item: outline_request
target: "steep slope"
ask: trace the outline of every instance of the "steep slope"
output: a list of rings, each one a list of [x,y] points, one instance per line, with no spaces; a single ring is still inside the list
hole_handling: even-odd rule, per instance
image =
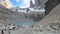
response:
[[[54,23],[59,22],[60,24],[60,4],[58,5],[53,9],[51,11],[46,17],[39,22],[38,26],[43,25],[47,23]]]

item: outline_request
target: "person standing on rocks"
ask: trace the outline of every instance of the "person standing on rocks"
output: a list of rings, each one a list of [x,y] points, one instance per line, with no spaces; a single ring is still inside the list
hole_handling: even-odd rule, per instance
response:
[[[4,34],[3,30],[1,30],[2,34]]]

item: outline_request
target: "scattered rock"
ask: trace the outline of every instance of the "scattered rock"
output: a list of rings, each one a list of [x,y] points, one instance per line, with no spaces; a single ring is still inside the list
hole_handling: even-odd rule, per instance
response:
[[[39,31],[42,32],[44,30],[42,29]]]
[[[60,28],[60,23],[51,23],[50,28],[56,30],[60,31],[59,30]]]

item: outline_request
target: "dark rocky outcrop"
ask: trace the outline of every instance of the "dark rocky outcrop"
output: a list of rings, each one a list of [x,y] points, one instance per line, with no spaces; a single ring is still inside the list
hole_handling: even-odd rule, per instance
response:
[[[48,0],[45,4],[45,11],[46,9],[45,15],[47,15],[50,11],[51,10],[58,4],[60,3],[60,0]]]

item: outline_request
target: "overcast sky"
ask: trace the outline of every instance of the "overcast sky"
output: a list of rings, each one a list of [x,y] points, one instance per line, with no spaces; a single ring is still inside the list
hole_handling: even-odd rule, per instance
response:
[[[30,3],[30,0],[10,0],[15,7],[19,7],[24,8],[29,7]],[[34,0],[32,0],[33,2],[34,4]]]

